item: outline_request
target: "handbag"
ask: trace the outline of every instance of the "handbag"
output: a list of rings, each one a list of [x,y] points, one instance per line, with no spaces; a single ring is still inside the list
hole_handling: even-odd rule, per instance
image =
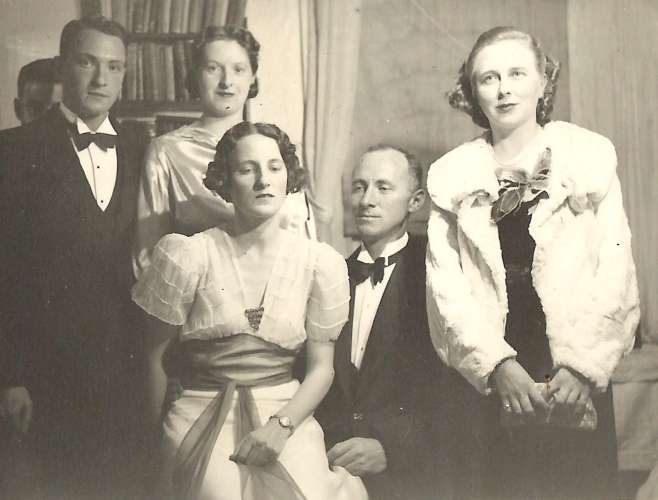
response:
[[[561,406],[557,406],[553,398],[548,399],[548,394],[546,388],[546,384],[540,382],[535,385],[547,401],[549,406],[549,410],[544,419],[537,422],[536,425],[551,425],[586,431],[596,431],[598,415],[590,397],[586,404],[585,412],[582,418],[575,420],[572,414],[567,413]],[[501,408],[500,420],[502,427],[516,427],[526,425],[524,417]]]

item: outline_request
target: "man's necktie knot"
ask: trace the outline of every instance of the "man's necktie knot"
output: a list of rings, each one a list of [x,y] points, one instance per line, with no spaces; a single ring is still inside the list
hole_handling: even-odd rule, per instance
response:
[[[71,128],[69,131],[78,151],[81,151],[88,148],[92,142],[104,151],[110,148],[114,148],[116,144],[116,136],[114,135],[102,133],[93,133],[87,132],[80,134],[77,129]]]

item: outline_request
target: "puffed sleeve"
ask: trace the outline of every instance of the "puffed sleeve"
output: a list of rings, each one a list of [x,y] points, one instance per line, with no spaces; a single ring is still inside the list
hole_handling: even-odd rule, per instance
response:
[[[132,299],[149,314],[156,317],[162,321],[174,325],[181,325],[185,323],[195,298],[196,291],[203,265],[202,252],[198,238],[188,237],[178,234],[169,234],[162,238],[153,251],[152,264],[144,271],[132,290]]]
[[[138,279],[151,262],[151,255],[155,246],[164,235],[174,232],[174,225],[170,205],[169,193],[170,185],[170,160],[167,154],[165,146],[161,139],[155,139],[148,147],[145,155],[144,164],[138,197],[137,219],[135,243],[135,248],[133,254],[133,265],[135,275]]]
[[[312,341],[321,342],[335,341],[339,335],[348,318],[350,297],[348,276],[346,263],[342,256],[332,248],[325,244],[319,244],[314,277],[311,285],[310,294],[307,307],[306,328],[307,337]]]

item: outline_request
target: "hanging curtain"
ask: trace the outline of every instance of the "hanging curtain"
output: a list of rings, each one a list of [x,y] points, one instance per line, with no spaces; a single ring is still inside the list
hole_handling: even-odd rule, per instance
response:
[[[300,0],[304,98],[305,109],[303,137],[304,149],[303,156],[310,173],[309,197],[315,214],[318,239],[330,243],[340,251],[344,251],[342,233],[341,177],[345,163],[356,90],[360,34],[360,21],[362,0]]]

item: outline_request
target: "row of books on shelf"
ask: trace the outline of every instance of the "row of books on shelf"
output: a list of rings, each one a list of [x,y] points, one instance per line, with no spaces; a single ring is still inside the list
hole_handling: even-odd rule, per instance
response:
[[[122,96],[124,100],[169,101],[188,101],[190,97],[185,85],[186,77],[192,66],[191,45],[189,41],[177,41],[173,43],[153,43],[129,44],[127,54],[127,68]]]
[[[207,26],[211,25],[222,26],[244,26],[247,0],[97,0],[100,2],[95,11],[122,24],[129,33],[199,33]]]

